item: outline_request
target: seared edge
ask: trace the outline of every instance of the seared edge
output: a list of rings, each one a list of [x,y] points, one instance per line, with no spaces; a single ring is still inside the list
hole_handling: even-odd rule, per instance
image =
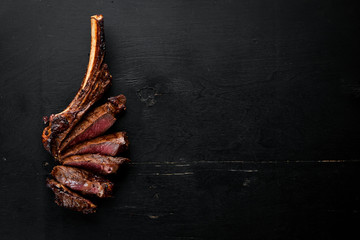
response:
[[[54,192],[55,196],[55,203],[58,205],[72,210],[81,212],[85,214],[94,213],[96,212],[96,208],[97,206],[90,201],[79,195],[58,182],[52,179],[47,179],[47,186]]]
[[[105,175],[112,174],[116,173],[120,165],[125,163],[130,162],[130,159],[121,157],[116,157],[106,156],[98,154],[86,154],[82,155],[75,155],[65,158],[62,162],[63,165],[72,166],[81,168],[86,169],[93,172]]]
[[[75,191],[79,191],[83,194],[90,194],[95,195],[101,198],[111,197],[113,187],[113,183],[108,180],[94,174],[88,171],[81,169],[73,167],[67,166],[61,166],[59,165],[54,167],[51,173],[52,175],[57,181]]]

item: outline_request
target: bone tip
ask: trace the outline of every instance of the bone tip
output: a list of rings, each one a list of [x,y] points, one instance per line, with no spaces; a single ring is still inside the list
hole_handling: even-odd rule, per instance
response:
[[[92,17],[90,18],[97,20],[98,21],[103,20],[103,15],[99,14],[97,15],[90,16]]]

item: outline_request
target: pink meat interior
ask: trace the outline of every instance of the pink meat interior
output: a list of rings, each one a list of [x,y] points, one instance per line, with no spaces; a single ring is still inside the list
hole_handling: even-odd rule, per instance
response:
[[[94,154],[98,153],[98,154],[114,156],[117,154],[119,148],[119,144],[111,142],[102,142],[104,143],[95,144],[86,146],[78,151],[77,154],[85,154],[89,153]]]
[[[84,193],[94,194],[99,195],[100,193],[100,195],[104,194],[101,192],[103,191],[98,183],[93,183],[89,181],[83,181],[85,182],[77,183],[68,184],[69,187],[74,190],[83,192]]]
[[[69,162],[64,162],[64,165],[74,166],[79,167],[90,170],[91,171],[107,174],[109,174],[115,172],[117,169],[116,165],[113,166],[109,164],[102,164],[94,162],[84,161],[67,161]]]
[[[109,114],[106,114],[100,118],[96,121],[88,128],[81,134],[79,135],[71,141],[70,145],[73,145],[82,142],[86,140],[92,139],[104,133],[105,132],[115,123],[116,119],[113,115]]]

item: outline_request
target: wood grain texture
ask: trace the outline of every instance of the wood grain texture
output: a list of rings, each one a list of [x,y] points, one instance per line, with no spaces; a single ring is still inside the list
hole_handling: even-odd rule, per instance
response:
[[[358,227],[360,192],[358,187],[360,164],[360,123],[359,101],[346,90],[358,81],[359,31],[358,8],[354,1],[287,1],[283,0],[199,1],[126,1],[104,0],[60,1],[49,0],[15,1],[0,1],[0,15],[4,21],[0,36],[0,107],[2,115],[0,121],[0,239],[66,239],[76,237],[81,239],[275,239],[346,239]],[[113,76],[113,85],[107,96],[125,94],[127,98],[127,113],[112,127],[111,132],[127,130],[131,144],[128,156],[133,161],[114,178],[115,198],[99,202],[98,214],[86,217],[57,207],[53,202],[53,195],[44,182],[55,163],[41,146],[42,116],[62,111],[77,92],[86,69],[90,44],[90,15],[104,14],[107,45],[106,61]]]

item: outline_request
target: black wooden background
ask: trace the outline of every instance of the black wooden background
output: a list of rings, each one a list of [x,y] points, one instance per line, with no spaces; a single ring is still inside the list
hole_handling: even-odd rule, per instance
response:
[[[1,26],[0,31],[0,239],[322,239],[347,239],[352,232],[358,234],[360,193],[358,183],[360,179],[360,103],[356,86],[359,82],[359,10],[354,1],[302,0],[181,1],[109,0],[58,1],[48,0],[17,1],[1,0],[0,5]],[[57,207],[53,202],[53,194],[45,186],[45,180],[55,163],[41,146],[42,116],[59,112],[66,107],[78,89],[86,69],[90,44],[90,15],[104,14],[107,45],[106,60],[113,76],[113,86],[107,96],[123,93],[128,97],[128,111],[111,130],[127,130],[131,143],[129,155],[133,162],[115,177],[116,189],[114,198],[99,202],[98,214],[86,216]]]

